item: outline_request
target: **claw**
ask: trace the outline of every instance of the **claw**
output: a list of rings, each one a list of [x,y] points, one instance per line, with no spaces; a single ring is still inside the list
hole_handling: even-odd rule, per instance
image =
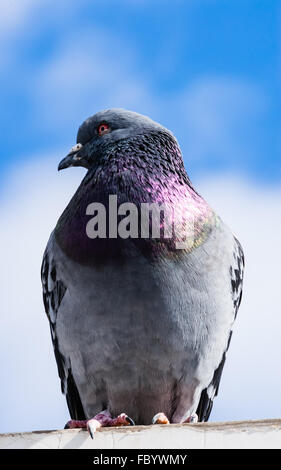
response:
[[[84,420],[71,420],[67,422],[64,428],[65,429],[85,428],[86,428],[87,424],[88,423]]]
[[[94,439],[94,432],[96,431],[92,430],[91,424],[90,426],[89,424],[88,431],[90,435],[91,439]]]
[[[169,420],[165,414],[161,412],[155,415],[152,420],[152,424],[170,424]]]
[[[98,429],[103,425],[96,419],[94,418],[87,421],[87,429],[92,439],[94,438],[94,435],[97,429]]]
[[[124,413],[121,414],[115,418],[111,418],[110,412],[108,410],[104,410],[96,415],[91,419],[82,421],[76,420],[71,420],[66,423],[65,429],[84,428],[88,428],[87,429],[92,439],[94,438],[94,435],[98,429],[102,427],[113,426],[126,426],[130,425],[131,426],[135,425],[134,421],[129,416]]]
[[[131,426],[135,426],[135,424],[133,420],[128,416],[126,414],[126,419],[125,417],[126,420]]]
[[[135,425],[134,421],[128,415],[124,413],[121,413],[121,414],[116,417],[118,418],[114,418],[110,420],[112,421],[107,425],[112,426],[122,426]]]

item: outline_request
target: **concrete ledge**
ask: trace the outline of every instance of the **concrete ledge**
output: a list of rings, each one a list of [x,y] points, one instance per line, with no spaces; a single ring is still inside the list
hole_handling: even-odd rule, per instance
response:
[[[255,449],[259,448],[266,449],[281,448],[281,419],[250,421],[243,421],[219,423],[205,423],[174,425],[165,425],[143,426],[112,428],[103,428],[96,433],[93,441],[85,430],[71,430],[39,431],[26,433],[4,434],[0,435],[0,449],[132,449],[213,449],[250,448]]]

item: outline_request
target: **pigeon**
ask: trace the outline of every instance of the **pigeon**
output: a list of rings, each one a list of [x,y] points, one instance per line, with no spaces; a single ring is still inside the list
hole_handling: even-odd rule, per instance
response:
[[[239,242],[222,220],[195,189],[186,171],[180,147],[172,132],[149,118],[135,112],[114,108],[99,112],[84,121],[78,130],[77,143],[60,163],[59,170],[75,166],[85,167],[87,171],[79,187],[59,219],[49,239],[44,253],[41,271],[44,305],[49,322],[53,346],[63,393],[66,397],[71,419],[66,423],[66,428],[87,428],[92,437],[97,429],[106,426],[117,426],[200,422],[208,420],[219,385],[238,309],[241,301],[244,266],[243,250]],[[159,206],[158,216],[149,210]]]

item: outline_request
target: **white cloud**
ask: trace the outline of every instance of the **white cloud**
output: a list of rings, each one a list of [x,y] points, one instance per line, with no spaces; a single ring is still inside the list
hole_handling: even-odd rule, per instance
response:
[[[220,164],[227,161],[236,162],[245,158],[250,158],[259,139],[256,135],[259,121],[266,111],[268,106],[267,100],[260,88],[253,83],[236,77],[226,77],[217,75],[213,76],[199,77],[189,85],[179,98],[177,106],[183,117],[183,122],[186,132],[187,149],[193,161],[207,160],[211,158]]]
[[[6,187],[5,200],[0,208],[0,214],[2,227],[0,239],[2,265],[1,276],[1,339],[0,348],[2,383],[0,392],[1,414],[1,432],[62,427],[68,418],[65,400],[60,393],[60,386],[51,344],[51,340],[41,298],[40,267],[43,251],[50,233],[57,219],[81,180],[84,170],[74,169],[61,173],[56,172],[58,156],[49,157],[40,156],[14,172]],[[215,402],[212,420],[276,417],[281,414],[280,398],[281,386],[281,377],[278,373],[281,350],[280,339],[279,285],[280,281],[279,268],[281,264],[279,245],[281,234],[280,212],[281,206],[281,188],[273,189],[254,185],[237,177],[229,176],[197,182],[197,187],[225,219],[242,242],[246,255],[246,275],[244,296],[223,377],[219,396]]]
[[[9,35],[21,33],[23,28],[27,28],[30,24],[30,22],[36,23],[37,15],[42,13],[46,16],[47,15],[55,20],[60,16],[60,19],[68,17],[68,14],[73,12],[78,7],[80,2],[76,2],[75,0],[61,0],[58,2],[53,2],[53,0],[34,0],[1,0],[0,33]]]
[[[137,68],[137,52],[128,44],[106,31],[93,27],[92,31],[86,31],[77,35],[65,36],[63,41],[56,48],[55,54],[48,59],[37,72],[30,86],[31,98],[34,104],[34,118],[49,127],[64,130],[74,123],[77,128],[85,118],[102,109],[113,107],[121,107],[150,115],[154,120],[158,119],[172,129],[176,135],[182,134],[182,142],[185,155],[188,159],[187,163],[204,166],[210,160],[214,166],[233,165],[237,166],[237,162],[249,161],[260,154],[259,137],[256,132],[268,108],[267,98],[255,84],[237,77],[211,76],[196,77],[185,88],[157,96],[153,89],[153,83]]]
[[[23,32],[28,22],[32,8],[36,4],[35,0],[1,0],[0,9],[0,69],[5,70],[12,62],[18,47],[17,39]]]
[[[35,5],[37,3],[36,0],[1,0],[1,13],[0,20],[1,34],[6,33],[10,33],[24,24],[28,16],[30,11]]]
[[[3,27],[0,33],[0,63],[6,62],[5,71],[13,76],[21,76],[20,89],[29,105],[31,120],[28,127],[37,130],[47,129],[47,133],[62,134],[72,126],[76,129],[85,118],[99,110],[111,107],[122,107],[150,115],[154,120],[158,119],[172,129],[176,135],[182,134],[182,143],[185,155],[188,159],[187,163],[206,168],[209,162],[214,166],[230,165],[259,158],[261,150],[259,130],[266,117],[268,99],[256,85],[240,77],[226,76],[193,76],[191,81],[183,88],[165,92],[156,89],[153,75],[154,71],[160,72],[163,60],[151,70],[145,70],[140,54],[141,48],[135,46],[126,35],[122,38],[107,28],[99,26],[93,19],[90,29],[87,29],[77,12],[82,11],[81,3],[70,0],[62,0],[58,2],[28,0],[14,1],[4,0],[3,14],[0,23]],[[33,42],[50,32],[50,25],[56,40],[56,46],[43,54],[40,60],[25,62],[27,55],[22,53]],[[17,66],[11,73],[7,63],[14,62]],[[8,35],[1,44],[1,34]]]
[[[215,402],[212,420],[224,420],[270,418],[279,417],[281,413],[280,397],[281,391],[281,377],[279,373],[281,349],[280,338],[281,323],[279,294],[280,290],[280,276],[281,254],[280,248],[281,232],[281,223],[279,215],[281,211],[281,187],[273,188],[253,184],[232,175],[226,175],[198,182],[198,188],[232,229],[241,242],[245,251],[246,265],[243,297],[224,372],[219,396]]]
[[[256,133],[249,132],[249,122],[254,122],[266,111],[266,99],[254,85],[232,77],[198,77],[184,89],[157,98],[151,84],[137,68],[137,51],[129,44],[94,26],[90,32],[71,29],[71,37],[66,30],[67,18],[71,16],[79,3],[71,1],[51,2],[44,0],[39,4],[34,0],[1,0],[0,34],[1,62],[17,57],[19,42],[43,23],[36,24],[36,12],[58,21],[64,29],[53,55],[36,65],[26,93],[36,121],[49,128],[68,127],[75,122],[75,128],[90,114],[107,107],[120,106],[146,113],[172,127],[175,134],[185,139],[187,164],[215,155],[220,163],[228,160],[241,161],[247,152],[255,152]],[[82,173],[78,169],[62,174],[56,174],[57,159],[42,156],[17,170],[6,186],[5,201],[0,208],[2,228],[0,236],[2,254],[1,291],[1,355],[2,387],[0,392],[1,414],[1,431],[9,431],[61,427],[68,416],[64,400],[60,395],[60,390],[47,322],[43,312],[39,271],[43,250],[50,232],[78,183]],[[279,245],[281,226],[278,216],[280,212],[281,190],[252,185],[238,177],[229,175],[207,181],[198,181],[198,186],[241,239],[246,252],[246,276],[244,297],[223,378],[220,394],[215,403],[212,419],[238,419],[276,416],[281,413],[279,402],[281,380],[278,374],[281,348],[279,344],[280,329],[278,296],[280,256]]]
[[[100,110],[110,107],[126,107],[133,110],[152,109],[152,100],[146,84],[141,77],[137,77],[134,52],[130,47],[109,33],[94,27],[91,31],[64,37],[63,42],[59,44],[54,54],[42,67],[37,74],[35,82],[32,86],[32,92],[38,115],[50,125],[64,126],[76,120],[79,124],[82,120]]]
[[[1,431],[28,430],[39,428],[47,428],[62,427],[68,418],[64,398],[60,396],[60,388],[48,328],[48,322],[43,310],[40,277],[40,268],[43,252],[50,233],[55,224],[60,212],[70,199],[84,171],[71,172],[63,178],[56,170],[58,158],[43,158],[38,157],[17,171],[6,185],[5,192],[5,200],[0,209],[2,226],[0,238],[2,266],[0,277],[1,289],[1,333],[0,356],[2,380],[1,394]]]
[[[47,18],[52,25],[59,23],[63,27],[74,14],[79,3],[74,0],[60,0],[58,3],[51,0],[40,0],[40,3],[36,0],[1,0],[0,9],[0,70],[6,72],[8,67],[16,65],[18,61],[21,65],[21,57],[22,47],[30,38],[34,38],[39,31],[40,34],[43,28]]]
[[[67,127],[73,122],[77,127],[87,117],[102,109],[113,107],[122,107],[146,114],[167,124],[178,136],[181,132],[185,155],[189,157],[187,163],[204,164],[208,161],[212,161],[214,165],[229,165],[250,160],[260,154],[259,139],[256,131],[269,106],[267,98],[255,84],[238,78],[218,76],[197,77],[183,89],[159,96],[154,93],[152,83],[138,71],[136,59],[137,53],[127,44],[107,32],[95,28],[90,32],[84,32],[83,35],[67,37],[57,48],[55,54],[39,70],[32,85],[32,94],[35,110],[34,115],[48,126],[54,126],[58,129]]]

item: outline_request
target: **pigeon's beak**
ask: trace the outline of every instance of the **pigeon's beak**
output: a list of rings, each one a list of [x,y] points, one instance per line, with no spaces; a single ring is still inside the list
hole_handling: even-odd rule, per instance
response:
[[[65,158],[63,158],[59,164],[58,169],[59,170],[61,170],[67,168],[71,166],[79,166],[81,165],[82,155],[79,155],[80,151],[83,147],[83,145],[79,143],[72,147],[70,151]]]

